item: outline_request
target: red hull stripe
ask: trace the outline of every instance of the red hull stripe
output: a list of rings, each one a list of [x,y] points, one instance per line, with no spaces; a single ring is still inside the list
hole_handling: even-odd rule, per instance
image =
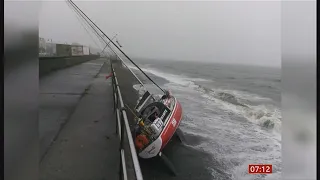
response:
[[[176,100],[176,105],[174,109],[166,127],[161,135],[162,143],[161,149],[159,150],[162,150],[166,145],[169,141],[175,132],[178,127],[179,127],[182,117],[182,108],[180,103]],[[176,121],[176,123],[173,122],[173,119],[177,120]]]

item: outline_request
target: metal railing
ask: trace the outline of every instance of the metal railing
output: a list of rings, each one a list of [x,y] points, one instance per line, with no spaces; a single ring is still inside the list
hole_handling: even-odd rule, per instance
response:
[[[136,76],[134,72],[133,74],[133,72],[130,68],[125,62],[119,55],[116,51],[115,52],[111,46],[109,46],[110,50],[115,54],[117,59],[121,60],[122,64],[125,65],[132,74],[140,84],[142,86],[144,86],[143,82],[137,77],[137,74]]]
[[[128,141],[129,148],[131,153],[132,160],[136,178],[138,180],[143,180],[143,178],[138,158],[134,144],[133,138],[132,137],[127,115],[125,107],[123,101],[116,74],[112,65],[112,61],[110,59],[111,70],[113,75],[112,76],[113,97],[114,99],[114,110],[116,114],[116,130],[120,140],[120,174],[119,179],[124,180],[128,180],[128,177],[126,163],[124,147],[124,134],[126,134]]]

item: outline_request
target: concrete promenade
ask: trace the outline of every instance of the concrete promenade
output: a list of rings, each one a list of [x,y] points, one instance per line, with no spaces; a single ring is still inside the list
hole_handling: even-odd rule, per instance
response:
[[[40,170],[40,180],[87,180],[118,179],[119,159],[119,140],[115,132],[115,117],[113,113],[113,105],[111,79],[106,80],[105,77],[110,71],[110,66],[107,60],[100,59],[91,61],[65,69],[54,72],[40,79],[40,114],[39,119],[41,159]]]

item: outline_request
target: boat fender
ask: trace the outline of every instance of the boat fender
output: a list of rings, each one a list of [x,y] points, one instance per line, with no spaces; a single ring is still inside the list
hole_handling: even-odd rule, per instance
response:
[[[147,135],[142,134],[140,135],[138,135],[135,140],[135,144],[137,148],[141,150],[143,148],[147,145],[148,145],[149,141],[147,137],[145,136]]]

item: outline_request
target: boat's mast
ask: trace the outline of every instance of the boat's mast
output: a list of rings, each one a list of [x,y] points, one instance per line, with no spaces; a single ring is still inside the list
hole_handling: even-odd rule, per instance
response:
[[[131,63],[135,65],[148,79],[162,91],[165,93],[165,91],[149,77],[136,63],[119,48],[112,40],[113,39],[111,39],[94,23],[80,8],[71,0],[69,0],[70,4],[71,2],[72,4],[77,10],[81,12],[81,14],[85,16],[86,17],[85,19],[82,15],[82,19],[83,17],[87,22],[87,18],[104,36],[122,53],[129,61],[130,59]],[[90,25],[93,29],[95,28]],[[101,36],[100,37],[105,41]],[[105,43],[107,44],[106,41]]]

